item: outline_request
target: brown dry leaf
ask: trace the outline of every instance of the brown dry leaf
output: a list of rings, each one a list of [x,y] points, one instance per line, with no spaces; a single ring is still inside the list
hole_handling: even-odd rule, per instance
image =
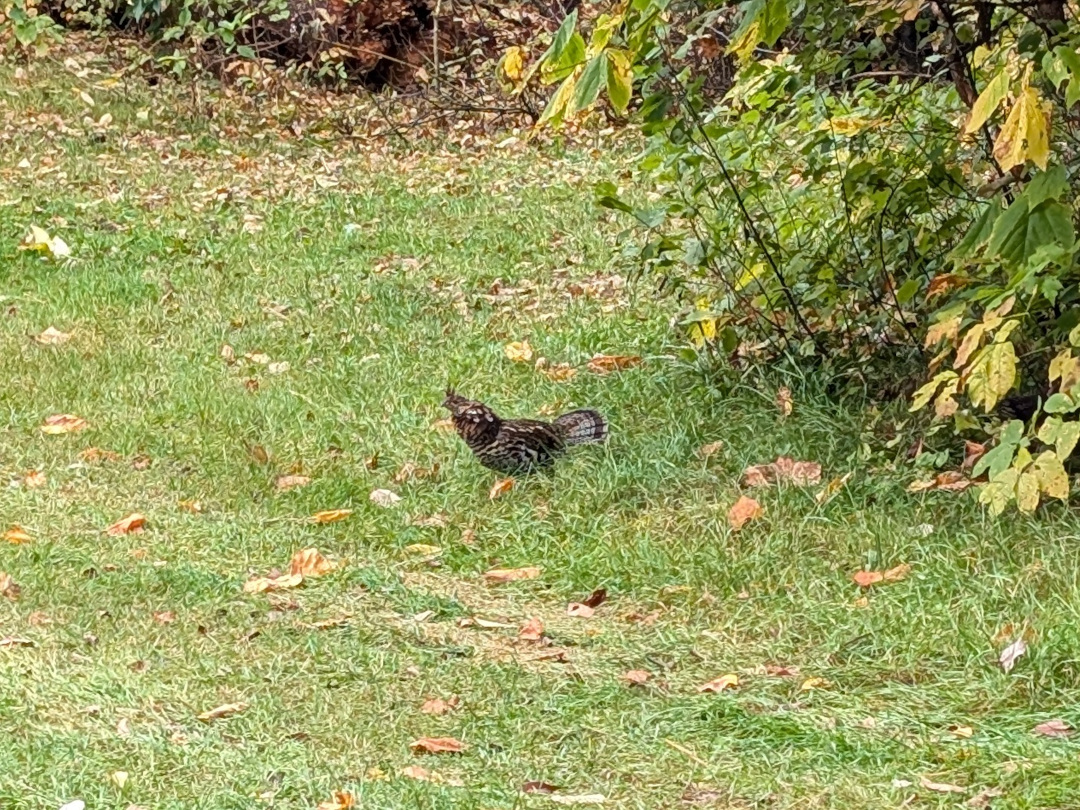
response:
[[[335,791],[331,799],[319,803],[316,810],[348,810],[354,806],[355,800],[351,793],[343,791]]]
[[[540,567],[526,567],[510,569],[493,569],[484,573],[484,579],[490,583],[500,584],[513,581],[534,579],[540,576],[541,572]]]
[[[745,496],[741,496],[730,509],[727,516],[729,524],[733,530],[738,531],[749,521],[758,518],[764,513],[764,509],[755,499]]]
[[[120,455],[112,451],[105,450],[95,447],[91,447],[80,452],[79,455],[80,460],[86,463],[97,463],[105,461],[114,462],[120,460]]]
[[[161,611],[159,612],[154,612],[153,617],[154,621],[160,624],[169,624],[174,622],[176,618],[174,611]]]
[[[275,487],[282,491],[304,486],[311,482],[310,477],[301,475],[283,475],[277,477],[275,481]]]
[[[735,674],[726,674],[696,688],[698,692],[719,693],[729,688],[734,688],[738,686],[739,682],[739,677]]]
[[[393,507],[402,500],[401,496],[390,490],[386,489],[376,489],[370,493],[369,498],[372,502],[381,507],[388,508]]]
[[[965,802],[966,806],[974,808],[988,808],[992,799],[1003,795],[1003,790],[996,787],[989,787],[982,790],[977,794]]]
[[[200,501],[192,499],[184,499],[178,501],[178,507],[182,510],[194,514],[200,514],[204,511],[204,507]]]
[[[0,649],[18,647],[33,647],[34,643],[32,640],[21,637],[5,637],[0,639]]]
[[[415,518],[411,521],[411,525],[423,528],[446,528],[449,524],[449,516],[444,513],[437,513],[429,516]]]
[[[744,486],[753,487],[766,486],[781,482],[788,482],[796,486],[805,486],[819,483],[821,479],[822,468],[818,462],[796,461],[789,457],[780,456],[773,463],[762,465],[752,465],[744,470],[742,482]]]
[[[708,444],[704,445],[697,450],[697,455],[702,459],[707,459],[721,450],[724,445],[723,441],[718,440]]]
[[[517,636],[524,641],[538,641],[542,640],[544,632],[544,625],[541,619],[537,617],[533,617],[528,620],[520,629]]]
[[[515,483],[513,478],[507,478],[503,479],[499,479],[494,483],[489,492],[489,500],[493,500],[498,498],[512,489]]]
[[[317,577],[333,571],[339,567],[339,563],[333,562],[327,559],[313,546],[296,551],[290,561],[290,574],[305,577]]]
[[[577,369],[567,363],[559,363],[551,366],[538,369],[550,379],[555,382],[564,382],[574,377],[577,373]]]
[[[815,496],[815,502],[820,505],[825,503],[832,499],[846,484],[851,478],[853,474],[851,471],[841,476],[830,480]]]
[[[453,696],[448,700],[444,700],[440,698],[434,698],[426,700],[421,707],[420,711],[424,713],[437,716],[442,715],[455,708],[459,705],[459,697]]]
[[[540,781],[528,781],[522,784],[521,789],[521,793],[534,793],[548,795],[552,794],[561,789],[561,787]]]
[[[430,754],[447,753],[461,753],[465,748],[465,744],[451,737],[442,737],[436,738],[424,737],[413,741],[410,745],[410,749],[415,753],[426,753]]]
[[[504,347],[504,353],[507,358],[513,362],[521,363],[530,362],[533,356],[533,352],[531,347],[527,341],[507,343]]]
[[[409,778],[424,781],[456,787],[460,787],[464,784],[460,779],[453,777],[446,777],[438,773],[429,771],[422,767],[415,765],[411,765],[402,769],[401,774]]]
[[[596,805],[605,803],[606,799],[604,795],[597,794],[564,795],[554,794],[549,797],[551,801],[559,804],[570,805]]]
[[[919,480],[912,482],[905,490],[910,493],[935,490],[948,491],[962,491],[973,485],[973,481],[960,471],[948,471],[937,474],[933,479]]]
[[[62,332],[50,326],[38,335],[34,336],[34,340],[42,345],[61,345],[67,342],[71,338],[71,334]]]
[[[118,536],[133,533],[141,533],[144,529],[146,521],[145,517],[138,513],[133,513],[119,520],[104,530],[108,536]]]
[[[353,514],[353,510],[349,509],[336,509],[332,510],[325,510],[315,513],[311,518],[312,523],[323,524],[341,521],[347,518]]]
[[[782,419],[790,416],[793,410],[793,401],[790,389],[786,387],[782,387],[777,391],[776,402],[777,406],[780,411]]]
[[[1033,729],[1033,733],[1043,736],[1058,738],[1071,736],[1075,731],[1066,721],[1059,719],[1055,719],[1036,725]]]
[[[287,574],[274,577],[256,577],[244,583],[243,590],[247,593],[258,593],[298,587],[303,581],[303,574]]]
[[[961,472],[970,473],[976,463],[987,451],[987,446],[970,440],[965,440],[965,456],[961,466]]]
[[[858,571],[852,577],[853,581],[861,587],[866,588],[879,583],[886,582],[896,582],[905,579],[910,572],[911,566],[907,564],[901,564],[884,572],[876,571]]]
[[[3,539],[12,544],[19,544],[32,542],[32,538],[21,526],[13,525],[3,534]]]
[[[929,790],[942,793],[966,793],[966,788],[951,784],[934,782],[923,776],[920,780],[921,786]]]
[[[595,613],[595,609],[583,603],[569,603],[567,610],[567,615],[572,617],[581,618],[591,618]]]
[[[81,431],[88,427],[86,420],[78,416],[70,414],[58,414],[47,417],[40,428],[41,432],[47,435],[57,435]]]
[[[826,679],[819,677],[812,677],[803,681],[799,689],[800,692],[811,691],[826,688],[830,685]]]
[[[25,475],[23,481],[24,485],[28,488],[39,488],[45,485],[47,481],[46,475],[39,471],[28,471]]]
[[[10,574],[4,572],[0,572],[0,595],[12,601],[17,601],[21,593],[21,587],[13,579]]]
[[[621,371],[637,366],[642,362],[640,356],[616,356],[597,354],[588,361],[587,368],[591,371],[598,374],[607,374],[612,372]]]
[[[633,685],[643,685],[652,677],[650,672],[642,670],[629,670],[623,674],[622,679]]]
[[[209,722],[227,717],[242,712],[248,707],[246,703],[231,703],[221,705],[205,712],[197,716],[197,719],[203,722]]]
[[[968,739],[972,737],[974,733],[974,731],[972,727],[964,725],[953,725],[955,726],[950,726],[949,731],[953,736],[964,739]]]
[[[1016,639],[1004,649],[1002,651],[999,657],[999,662],[1004,672],[1007,673],[1011,671],[1015,665],[1016,660],[1027,652],[1027,644],[1022,636]]]

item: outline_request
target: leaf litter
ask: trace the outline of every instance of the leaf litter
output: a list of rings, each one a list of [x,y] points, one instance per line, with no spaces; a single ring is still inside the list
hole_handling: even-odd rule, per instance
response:
[[[764,509],[757,500],[746,496],[741,496],[730,509],[727,516],[728,522],[733,531],[738,531],[749,522],[760,517],[764,514]]]
[[[790,457],[780,456],[773,463],[749,466],[743,471],[742,484],[748,487],[765,487],[780,483],[789,483],[796,486],[806,486],[820,483],[822,472],[821,464],[817,462],[803,461],[796,461]]]

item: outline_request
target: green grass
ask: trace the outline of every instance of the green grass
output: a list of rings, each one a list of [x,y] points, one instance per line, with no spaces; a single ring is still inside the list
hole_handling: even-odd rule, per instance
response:
[[[178,114],[167,91],[102,90],[109,66],[86,55],[98,73],[81,80],[58,65],[34,63],[24,84],[0,65],[7,147],[0,163],[0,475],[0,529],[21,524],[34,542],[0,546],[0,566],[23,587],[18,601],[0,600],[0,637],[27,637],[35,646],[0,649],[0,808],[53,808],[78,796],[91,808],[309,808],[345,789],[365,808],[499,808],[556,806],[547,797],[520,795],[521,783],[539,779],[620,808],[684,807],[857,808],[954,806],[990,787],[1002,790],[993,808],[1067,808],[1080,791],[1077,743],[1033,736],[1034,724],[1058,716],[1080,725],[1080,520],[1058,507],[1030,519],[989,520],[967,494],[906,495],[903,475],[855,460],[866,413],[828,405],[808,386],[796,387],[794,416],[779,421],[771,390],[721,394],[676,361],[668,309],[641,284],[598,297],[572,294],[571,282],[613,276],[618,226],[591,205],[589,182],[621,173],[617,161],[571,150],[425,151],[403,156],[347,144],[228,136]],[[492,480],[453,435],[434,427],[446,382],[515,416],[590,405],[610,416],[613,437],[491,502]],[[766,515],[735,534],[725,524],[743,467],[781,454],[822,462],[826,477],[855,473],[836,499],[819,506],[813,488],[760,491]],[[642,355],[640,368],[558,382],[503,356],[505,342],[528,339],[538,356],[582,366],[595,352]],[[342,570],[274,596],[244,594],[242,585],[310,545],[345,563]],[[56,265],[15,247],[31,222],[64,236],[75,259]],[[1031,651],[1006,675],[995,663],[1005,625],[1032,629]],[[908,579],[859,593],[852,571],[910,563]],[[408,744],[419,736],[455,736],[469,746],[462,756],[412,755]],[[537,657],[548,648],[517,641],[516,627],[537,615],[565,661]],[[540,579],[496,587],[482,582],[486,569],[541,565]],[[602,586],[611,596],[592,619],[567,618],[565,605]],[[96,138],[74,88],[90,91],[115,124]],[[38,427],[52,413],[80,414],[89,430],[45,437]],[[147,516],[146,532],[110,538],[102,529],[135,510]],[[699,695],[697,686],[729,671],[742,677],[738,690]],[[419,711],[424,699],[457,695],[461,707],[438,718]],[[206,725],[196,715],[229,701],[249,704],[244,712]],[[415,763],[464,785],[447,787],[400,775]],[[434,479],[393,482],[405,463],[440,467]],[[61,347],[38,346],[31,337],[51,325],[74,336]],[[306,518],[332,507],[356,510],[349,520],[318,527]],[[278,492],[274,478],[294,471],[312,477],[308,487]],[[965,795],[940,794],[919,785],[921,777],[965,786]],[[382,487],[402,495],[397,508],[378,508],[367,496]],[[249,352],[291,365],[282,375],[242,358]],[[80,462],[88,446],[119,453],[116,461]],[[489,298],[495,282],[527,291],[502,301]],[[620,680],[632,668],[653,673],[645,688]],[[766,677],[765,665],[799,667],[796,677]],[[694,451],[718,439],[725,449],[705,462]],[[446,528],[413,526],[417,518],[442,513]],[[30,469],[47,475],[42,488],[18,484]],[[419,543],[442,548],[435,561],[409,548]],[[809,677],[827,679],[827,688],[800,692]],[[317,630],[316,621],[348,616],[345,625]],[[484,629],[471,616],[513,626]],[[109,774],[130,774],[122,791]]]

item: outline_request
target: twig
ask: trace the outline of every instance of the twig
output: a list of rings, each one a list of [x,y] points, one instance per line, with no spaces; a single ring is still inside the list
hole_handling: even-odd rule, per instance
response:
[[[439,86],[440,67],[438,42],[439,38],[439,20],[442,0],[436,0],[434,11],[433,28],[433,84],[437,90]]]

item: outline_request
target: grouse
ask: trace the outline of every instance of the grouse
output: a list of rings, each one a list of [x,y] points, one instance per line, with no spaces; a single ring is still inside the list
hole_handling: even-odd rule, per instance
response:
[[[607,422],[595,410],[577,410],[561,415],[552,422],[527,419],[502,419],[483,403],[464,398],[448,388],[442,405],[451,411],[455,430],[468,446],[482,465],[505,475],[528,472],[549,466],[571,445],[605,441],[608,431]]]

